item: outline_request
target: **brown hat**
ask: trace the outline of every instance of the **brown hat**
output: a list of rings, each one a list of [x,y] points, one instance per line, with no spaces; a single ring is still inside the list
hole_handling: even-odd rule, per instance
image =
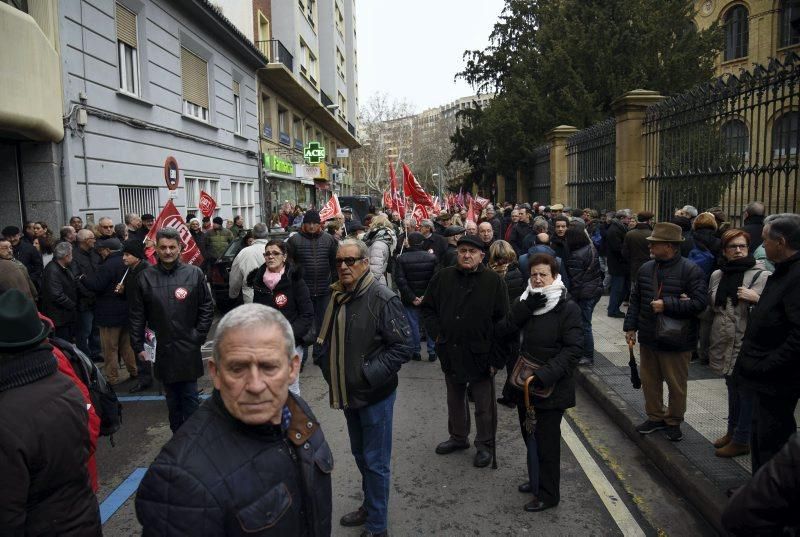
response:
[[[647,239],[648,241],[659,242],[672,242],[676,243],[683,242],[684,240],[681,227],[676,224],[666,222],[656,223],[651,234]]]
[[[550,207],[551,210],[556,211],[563,211],[564,209],[564,205],[559,203],[558,203],[551,206]]]

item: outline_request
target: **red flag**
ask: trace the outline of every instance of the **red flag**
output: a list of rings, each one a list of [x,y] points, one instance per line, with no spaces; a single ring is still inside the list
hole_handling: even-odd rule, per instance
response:
[[[415,219],[418,225],[420,226],[421,220],[429,218],[428,212],[425,206],[417,203],[412,214]]]
[[[328,220],[334,217],[342,214],[341,208],[336,194],[332,194],[331,197],[319,213],[321,224]]]
[[[388,190],[383,192],[383,205],[386,210],[390,212],[394,211],[395,210],[393,206],[392,199],[392,197]]]
[[[404,180],[404,194],[410,197],[416,204],[420,204],[428,207],[432,205],[433,203],[429,195],[424,190],[416,179],[407,165],[404,163],[402,164]]]
[[[203,261],[203,257],[189,230],[180,214],[170,198],[167,202],[146,237],[155,243],[157,231],[162,228],[169,227],[174,228],[178,233],[181,239],[182,245],[181,260],[185,263],[199,266]]]
[[[478,211],[482,210],[489,204],[490,200],[476,195],[474,199],[474,202],[476,206]]]
[[[475,212],[474,205],[475,205],[474,200],[470,199],[467,213],[466,218],[467,221],[471,221],[476,224]]]
[[[204,217],[211,217],[214,211],[217,206],[217,204],[213,197],[201,189],[200,193],[199,208]]]
[[[406,201],[405,196],[400,196],[399,193],[396,197],[395,202],[396,210],[399,212],[401,219],[404,219],[406,214]]]

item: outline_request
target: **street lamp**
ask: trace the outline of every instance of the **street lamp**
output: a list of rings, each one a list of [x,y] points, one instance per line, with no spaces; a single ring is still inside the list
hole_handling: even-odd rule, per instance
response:
[[[439,199],[441,200],[443,199],[442,184],[441,174],[439,173],[433,173],[432,176],[433,178],[437,178],[438,189],[439,193]]]

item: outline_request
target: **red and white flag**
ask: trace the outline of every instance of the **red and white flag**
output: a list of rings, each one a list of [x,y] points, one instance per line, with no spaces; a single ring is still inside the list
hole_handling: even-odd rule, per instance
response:
[[[473,223],[477,223],[476,217],[475,214],[475,204],[474,200],[470,199],[468,203],[469,203],[466,218],[467,221],[472,221]]]
[[[174,228],[179,234],[182,244],[181,260],[185,263],[200,266],[203,261],[203,257],[189,230],[179,212],[170,198],[166,204],[152,227],[146,237],[154,242],[156,241],[156,233],[161,229],[167,227]]]
[[[490,200],[476,195],[474,199],[474,202],[476,206],[477,211],[482,211],[490,202]]]
[[[338,198],[336,194],[332,194],[330,199],[328,201],[319,212],[321,224],[328,220],[334,217],[342,214],[342,213]]]
[[[392,197],[388,190],[383,192],[383,205],[385,209],[389,212],[391,212],[395,210],[393,206],[392,199]]]
[[[430,218],[426,207],[420,204],[416,204],[414,209],[412,215],[415,219],[418,225],[420,225],[421,221]]]
[[[430,197],[424,190],[414,176],[407,164],[402,163],[403,172],[404,194],[412,199],[415,203],[429,207],[433,205],[433,203]]]
[[[392,204],[390,209],[392,212],[397,211],[400,215],[401,218],[405,218],[405,201],[401,199],[401,197],[398,191],[397,180],[394,166],[390,158],[389,163],[390,185],[390,195],[392,200]]]
[[[200,193],[199,208],[204,217],[211,217],[213,213],[217,206],[217,204],[213,197],[201,189]]]

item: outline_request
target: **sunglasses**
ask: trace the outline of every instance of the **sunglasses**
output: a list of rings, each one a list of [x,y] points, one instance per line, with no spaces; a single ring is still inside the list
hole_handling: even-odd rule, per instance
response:
[[[347,267],[352,267],[355,263],[364,259],[366,259],[362,257],[358,258],[354,257],[338,258],[338,256],[335,260],[336,267],[340,267],[343,262]]]

